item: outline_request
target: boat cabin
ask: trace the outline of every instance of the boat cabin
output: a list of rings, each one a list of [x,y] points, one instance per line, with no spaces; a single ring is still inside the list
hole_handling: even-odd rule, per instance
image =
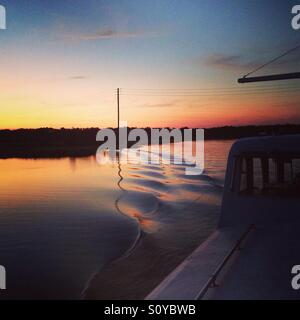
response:
[[[300,294],[291,287],[291,267],[298,262],[300,246],[298,237],[300,225],[300,134],[289,136],[277,136],[242,139],[234,143],[229,154],[219,226],[204,243],[203,243],[188,257],[158,286],[145,298],[149,300],[188,299],[298,299]]]
[[[257,215],[260,221],[265,214],[281,211],[290,211],[299,210],[300,190],[300,135],[294,135],[292,136],[276,136],[244,139],[237,141],[233,146],[229,155],[228,162],[223,199],[221,215],[221,226],[223,223],[232,225],[235,221],[242,222],[241,217],[249,223],[250,220],[254,221]]]

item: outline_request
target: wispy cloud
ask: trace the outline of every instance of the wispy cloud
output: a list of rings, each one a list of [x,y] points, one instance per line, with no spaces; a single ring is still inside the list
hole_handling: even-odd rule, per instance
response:
[[[63,40],[76,41],[96,41],[107,40],[116,39],[135,38],[139,38],[151,36],[155,36],[158,35],[152,32],[138,31],[121,31],[110,29],[106,29],[108,30],[102,30],[92,33],[65,33],[61,36],[65,39]]]
[[[254,68],[258,66],[258,64],[253,62],[245,61],[245,58],[240,55],[229,55],[217,54],[213,54],[205,59],[205,64],[209,66],[218,68],[235,69],[245,69]]]
[[[89,78],[89,76],[85,75],[75,75],[73,76],[67,77],[68,80],[84,80]]]
[[[142,105],[143,108],[166,108],[175,107],[178,102],[178,100],[174,100],[174,101],[165,102],[161,103],[147,103]]]
[[[205,65],[216,68],[222,69],[241,70],[245,70],[254,69],[264,64],[274,58],[274,52],[272,51],[273,54],[266,54],[260,57],[255,60],[251,60],[251,59],[243,55],[233,55],[217,54],[213,54],[205,58],[204,61]],[[299,52],[283,58],[283,59],[279,60],[272,64],[272,68],[281,67],[283,66],[286,67],[295,65],[295,63],[298,63],[300,54],[300,49]]]

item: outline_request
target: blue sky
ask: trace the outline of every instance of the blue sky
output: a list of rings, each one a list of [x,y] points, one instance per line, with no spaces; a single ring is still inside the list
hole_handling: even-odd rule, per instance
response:
[[[55,116],[54,108],[62,107],[64,116],[68,118],[60,122],[66,125],[88,125],[100,103],[104,122],[108,124],[112,120],[109,110],[114,105],[114,97],[109,96],[109,90],[113,90],[117,87],[134,88],[187,88],[236,86],[236,78],[246,73],[251,69],[299,43],[300,33],[291,29],[291,8],[297,1],[247,0],[127,0],[84,0],[47,1],[37,0],[0,0],[7,10],[8,29],[0,34],[0,52],[3,58],[0,62],[7,84],[2,77],[0,84],[17,88],[14,93],[8,91],[2,100],[2,105],[13,102],[13,112],[22,111],[32,99],[35,105],[31,111],[36,112],[41,104],[47,109],[52,107],[49,114],[49,125],[58,126],[60,121]],[[71,110],[77,101],[88,111],[84,121],[77,120]],[[293,70],[300,64],[295,59],[291,62],[267,71]],[[40,116],[40,125],[47,123],[45,111],[29,119],[28,124],[37,125]],[[20,126],[21,118],[17,121],[9,120],[10,126]],[[141,101],[127,100],[129,108]],[[15,102],[17,95],[19,104]]]

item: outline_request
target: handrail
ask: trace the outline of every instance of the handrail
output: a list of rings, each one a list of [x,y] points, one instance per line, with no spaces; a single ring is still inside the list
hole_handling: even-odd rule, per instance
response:
[[[255,228],[255,224],[251,224],[245,231],[229,253],[227,255],[216,269],[209,279],[205,285],[201,290],[197,296],[195,300],[199,300],[202,299],[208,290],[208,289],[212,287],[216,287],[216,283],[215,282],[219,274],[222,270],[226,264],[235,252],[238,248],[239,249],[241,244],[248,235],[249,234],[251,230]]]

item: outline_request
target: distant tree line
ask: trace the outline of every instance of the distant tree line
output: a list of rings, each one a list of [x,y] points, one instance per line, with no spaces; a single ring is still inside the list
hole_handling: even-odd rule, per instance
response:
[[[100,128],[78,128],[66,129],[40,128],[37,129],[0,130],[0,157],[4,158],[13,156],[48,157],[73,156],[85,156],[95,154],[96,150],[100,143],[96,141],[96,135]],[[286,125],[232,126],[228,126],[205,129],[205,140],[218,139],[236,139],[238,138],[271,135],[300,134],[300,124],[284,124]],[[150,138],[151,128],[144,128]],[[133,129],[135,128],[128,128],[128,132]],[[182,131],[187,128],[181,128]],[[173,128],[167,128],[170,130]]]

